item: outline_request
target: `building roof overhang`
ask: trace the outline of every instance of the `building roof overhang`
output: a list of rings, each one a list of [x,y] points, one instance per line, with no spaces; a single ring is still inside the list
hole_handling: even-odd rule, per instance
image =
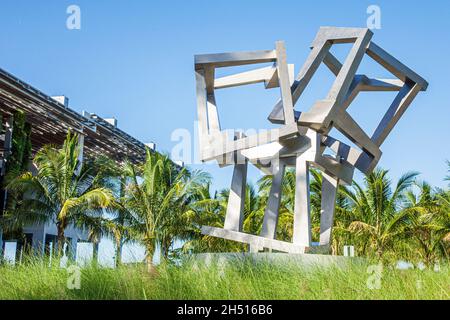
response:
[[[4,117],[13,114],[19,110],[23,111],[27,121],[32,126],[31,139],[34,153],[45,144],[53,144],[62,145],[68,130],[84,135],[84,151],[87,156],[105,155],[119,162],[128,159],[133,162],[142,162],[145,158],[147,148],[145,144],[121,130],[95,114],[85,112],[81,114],[65,106],[44,93],[0,68],[0,111]]]

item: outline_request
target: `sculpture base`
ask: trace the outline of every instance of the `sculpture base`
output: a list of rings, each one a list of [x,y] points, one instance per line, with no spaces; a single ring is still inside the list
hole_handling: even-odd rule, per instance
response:
[[[358,257],[350,257],[315,254],[299,254],[277,253],[271,253],[263,252],[261,253],[208,253],[194,254],[189,257],[189,260],[194,260],[197,262],[203,263],[208,266],[215,264],[220,266],[224,266],[229,263],[233,264],[249,262],[257,264],[258,263],[265,263],[284,266],[288,265],[295,266],[300,268],[329,267],[345,268],[353,264],[361,264],[366,260]]]
[[[201,230],[202,234],[239,242],[249,244],[252,251],[256,252],[261,251],[265,248],[272,250],[294,254],[315,253],[320,253],[325,254],[329,252],[329,245],[320,245],[304,246],[288,242],[263,237],[246,233],[226,229],[207,226],[202,226]]]

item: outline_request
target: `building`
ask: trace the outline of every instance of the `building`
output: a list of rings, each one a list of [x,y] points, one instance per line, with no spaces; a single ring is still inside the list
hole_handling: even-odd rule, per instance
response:
[[[129,135],[117,127],[117,119],[104,119],[93,113],[85,112],[81,115],[70,108],[68,98],[64,96],[51,97],[5,71],[0,68],[0,109],[1,121],[0,150],[0,181],[4,176],[8,158],[11,154],[12,138],[14,131],[14,116],[18,111],[22,111],[25,117],[25,121],[30,129],[31,151],[32,155],[44,145],[51,144],[62,145],[68,130],[78,133],[82,150],[81,157],[94,157],[99,154],[105,155],[119,162],[126,158],[134,162],[144,161],[147,148],[155,147],[153,143],[148,146]],[[24,226],[23,230],[25,242],[34,248],[44,251],[50,244],[56,242],[56,226],[53,224]],[[87,236],[86,231],[77,229],[73,227],[68,227],[65,235],[71,242],[73,249],[78,241],[86,240]],[[2,190],[0,197],[1,213],[5,208],[6,192]],[[3,235],[0,229],[0,248],[3,248]]]

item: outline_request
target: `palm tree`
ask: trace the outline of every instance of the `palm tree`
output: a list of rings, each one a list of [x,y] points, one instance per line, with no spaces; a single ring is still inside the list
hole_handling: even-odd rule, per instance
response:
[[[130,234],[129,225],[133,219],[133,215],[128,209],[126,205],[126,192],[127,184],[130,178],[122,165],[108,159],[104,159],[104,168],[107,168],[105,175],[112,182],[110,188],[113,192],[114,196],[114,202],[109,206],[108,215],[103,220],[99,229],[106,236],[112,239],[115,245],[115,266],[118,267],[122,262],[122,250],[125,243],[133,241],[133,240]]]
[[[179,180],[173,187],[173,193],[166,196],[166,200],[168,204],[165,214],[162,214],[160,222],[157,228],[157,236],[160,244],[162,257],[167,260],[169,259],[169,254],[176,240],[182,242],[190,239],[191,231],[190,221],[192,206],[196,198],[197,193],[200,191],[204,183],[208,183],[211,179],[206,173],[199,171],[194,171],[190,173],[185,169],[183,173],[180,173]]]
[[[169,250],[178,237],[182,238],[189,227],[186,222],[189,215],[190,203],[199,187],[209,181],[209,176],[202,172],[195,171],[191,173],[185,168],[179,168],[165,155],[147,151],[145,163],[138,165],[126,162],[122,168],[128,178],[126,186],[124,205],[130,214],[130,218],[127,229],[131,237],[142,242],[146,251],[146,256],[145,260],[149,271],[153,270],[152,259],[158,242],[160,243],[164,256],[168,256]]]
[[[191,227],[188,238],[182,247],[182,251],[186,253],[211,252],[235,252],[243,250],[243,246],[239,243],[210,236],[201,234],[201,227],[205,225],[219,228],[223,227],[225,218],[229,190],[225,189],[218,192],[216,191],[213,196],[210,191],[210,182],[200,187],[197,191],[189,213],[188,222]]]
[[[113,240],[115,245],[115,266],[118,267],[122,262],[122,249],[126,242],[133,241],[128,227],[133,218],[131,212],[129,212],[124,204],[124,203],[120,200],[124,198],[120,198],[116,203],[116,209],[112,218],[107,220],[104,224],[104,229],[108,231],[108,233]]]
[[[448,259],[450,258],[450,190],[439,190],[436,197],[437,197],[438,204],[441,212],[435,219],[437,227],[437,231],[441,238],[442,245],[445,257]]]
[[[223,226],[224,212],[227,211],[221,207],[224,205],[226,209],[226,203],[221,203],[217,197],[217,192],[212,196],[210,192],[210,182],[198,187],[193,203],[187,216],[188,223],[191,227],[188,233],[190,233],[189,238],[182,246],[182,251],[186,253],[213,251],[221,246],[217,245],[219,238],[204,236],[201,232],[202,225],[206,225],[210,226],[219,227]]]
[[[246,196],[244,206],[244,211],[243,230],[248,233],[255,234],[259,234],[261,230],[264,216],[264,212],[265,204],[266,200],[259,195],[255,187],[251,184],[247,184],[246,192]]]
[[[416,184],[420,192],[416,193],[412,190],[407,193],[408,205],[405,211],[408,212],[408,221],[407,234],[418,244],[415,248],[422,258],[426,265],[430,266],[438,260],[439,251],[445,252],[444,242],[443,242],[449,231],[449,212],[445,210],[445,193],[437,194],[433,191],[431,186],[425,182]]]
[[[183,252],[240,252],[246,250],[246,245],[236,242],[222,239],[201,234],[200,230],[203,225],[222,228],[224,224],[229,194],[229,189],[224,189],[215,193],[213,197],[210,192],[210,185],[206,184],[201,187],[196,195],[196,200],[191,204],[190,222],[193,226],[190,237],[183,246]],[[258,234],[261,229],[264,211],[263,198],[260,197],[255,187],[251,184],[247,184],[246,189],[246,195],[244,204],[243,231],[252,234]]]
[[[51,145],[44,146],[35,156],[33,161],[37,168],[37,175],[33,176],[32,172],[27,172],[14,179],[8,184],[7,189],[13,192],[18,199],[17,208],[5,216],[4,223],[13,228],[28,223],[44,223],[51,222],[57,225],[58,254],[62,253],[62,245],[65,241],[65,229],[72,224],[84,227],[89,227],[90,218],[101,217],[104,208],[108,206],[113,199],[111,191],[100,184],[102,179],[99,168],[93,161],[87,161],[83,166],[79,159],[79,148],[77,135],[69,132],[62,148]]]
[[[368,248],[373,250],[378,258],[382,257],[388,247],[393,241],[403,235],[405,231],[405,221],[407,218],[407,212],[402,210],[405,198],[405,193],[412,185],[418,173],[411,172],[404,175],[400,178],[393,191],[391,187],[391,181],[387,178],[388,170],[377,169],[364,178],[364,183],[365,189],[355,181],[352,188],[344,188],[344,192],[347,197],[351,207],[354,221],[349,224],[348,231],[354,234],[364,245],[362,249],[363,254]]]

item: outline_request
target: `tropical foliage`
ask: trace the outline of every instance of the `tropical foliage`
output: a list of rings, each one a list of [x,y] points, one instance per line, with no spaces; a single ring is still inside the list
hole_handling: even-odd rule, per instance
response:
[[[122,195],[119,199],[119,207],[116,226],[120,226],[122,233],[126,232],[130,238],[140,241],[144,245],[146,252],[146,263],[151,270],[153,257],[157,245],[159,244],[163,258],[168,259],[171,249],[176,241],[186,240],[191,229],[188,221],[191,214],[191,205],[196,196],[198,190],[209,181],[209,177],[203,172],[190,172],[185,168],[181,168],[176,165],[165,155],[153,152],[147,151],[146,161],[142,164],[124,163],[120,170],[124,176],[121,181]]]
[[[102,209],[108,206],[113,201],[113,197],[109,189],[101,185],[102,179],[100,171],[93,161],[87,161],[82,166],[79,157],[78,137],[69,133],[61,149],[49,144],[42,148],[36,155],[33,162],[38,173],[26,172],[16,177],[8,184],[7,189],[17,200],[15,209],[4,214],[2,223],[11,230],[27,223],[46,223],[51,222],[57,225],[58,244],[63,244],[65,240],[64,230],[70,225],[76,225],[80,227],[89,227],[87,223],[93,218],[102,216]],[[63,245],[58,245],[60,254]]]
[[[148,150],[144,163],[133,163],[129,161],[118,163],[107,158],[87,159],[81,165],[77,135],[69,133],[63,147],[45,146],[32,159],[37,171],[21,173],[11,179],[7,187],[14,199],[15,208],[9,208],[1,221],[3,228],[14,230],[28,223],[56,223],[58,230],[58,243],[64,243],[64,231],[70,224],[89,230],[89,239],[96,244],[103,237],[110,237],[116,245],[116,265],[121,264],[121,253],[123,245],[128,242],[141,243],[147,252],[145,260],[149,270],[153,270],[153,259],[158,247],[162,260],[175,261],[181,252],[248,251],[246,245],[202,235],[200,230],[203,225],[222,227],[226,213],[229,190],[211,191],[211,177],[205,173],[178,166],[165,155]],[[342,254],[343,245],[354,245],[358,255],[383,259],[395,259],[404,258],[423,261],[428,265],[450,257],[450,191],[434,188],[425,182],[418,181],[418,173],[413,172],[407,173],[394,183],[389,178],[388,171],[379,168],[363,179],[348,186],[340,186],[338,191],[333,236],[331,246],[332,254]],[[256,185],[248,184],[245,201],[243,228],[245,232],[256,234],[260,232],[272,178],[267,176],[260,179]],[[291,241],[292,237],[295,182],[295,171],[287,170],[284,178],[277,235],[280,240]],[[312,169],[310,182],[313,234],[313,241],[317,241],[319,236],[321,192],[322,175],[319,171]]]
[[[362,185],[354,181],[352,186],[340,187],[337,198],[334,229],[331,247],[333,254],[342,254],[343,245],[354,245],[358,255],[384,259],[397,259],[401,257],[415,260],[420,259],[429,265],[441,259],[448,259],[450,234],[449,229],[449,191],[435,190],[425,183],[418,183],[417,178],[418,174],[413,172],[405,174],[393,185],[389,179],[387,170],[378,169],[363,179]],[[205,186],[197,200],[193,205],[193,209],[196,214],[193,223],[198,226],[205,225],[219,227],[223,225],[228,194],[228,190],[223,190],[211,196],[209,186]],[[265,176],[258,183],[258,193],[253,185],[247,186],[244,214],[243,231],[256,234],[260,232],[265,207],[271,183],[271,177]],[[287,170],[283,185],[279,222],[277,229],[277,238],[281,240],[292,241],[295,180],[295,171]],[[238,251],[247,250],[245,246],[208,236],[203,236],[198,232],[193,234],[192,240],[185,243],[184,250],[189,251]],[[311,170],[311,183],[310,181],[313,234],[313,240],[318,241],[320,227],[321,175],[317,170]]]

